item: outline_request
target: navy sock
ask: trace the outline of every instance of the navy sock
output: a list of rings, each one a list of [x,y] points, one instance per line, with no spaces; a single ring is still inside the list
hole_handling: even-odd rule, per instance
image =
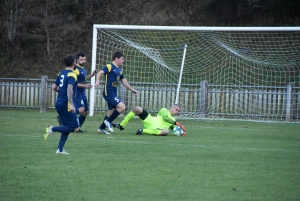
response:
[[[80,128],[82,126],[86,118],[86,116],[80,114],[78,119],[79,121]]]
[[[105,122],[102,122],[102,123],[99,128],[101,129],[105,129],[106,127],[107,126],[103,123]],[[104,121],[108,118],[107,115],[103,118],[105,119],[103,120]]]
[[[62,126],[53,127],[52,130],[54,132],[64,132],[69,133],[70,132],[74,132],[74,128],[70,127],[66,125]]]
[[[59,151],[61,152],[63,149],[66,142],[68,138],[69,132],[62,132],[61,135],[60,140],[58,146]]]
[[[111,115],[107,120],[107,121],[112,122],[114,121],[112,120],[115,120],[119,115],[120,114],[117,110],[116,108],[113,113]]]

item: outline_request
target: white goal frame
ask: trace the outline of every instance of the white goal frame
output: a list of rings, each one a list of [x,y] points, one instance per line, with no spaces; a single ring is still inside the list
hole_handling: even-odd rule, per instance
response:
[[[229,32],[227,31],[244,32],[261,32],[265,31],[272,32],[278,31],[282,32],[291,31],[295,31],[300,32],[300,27],[202,27],[180,26],[153,26],[131,25],[112,25],[98,24],[94,24],[93,29],[92,57],[91,68],[91,72],[96,69],[97,45],[97,39],[98,29],[113,29],[120,30],[124,29],[129,30],[150,30],[167,31],[165,30],[174,31],[216,31],[220,32],[224,31]],[[182,64],[179,78],[178,79],[177,91],[176,100],[176,104],[178,101],[178,97],[182,73],[183,69],[184,69],[184,65],[186,50],[189,47],[185,45],[182,60]],[[90,109],[89,116],[94,116],[95,98],[95,88],[90,89]],[[91,77],[91,84],[95,83],[95,77]]]

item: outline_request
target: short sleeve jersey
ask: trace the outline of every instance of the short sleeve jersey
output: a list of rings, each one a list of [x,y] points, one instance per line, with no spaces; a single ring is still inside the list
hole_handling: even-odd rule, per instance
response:
[[[161,108],[161,109],[157,115],[157,121],[159,125],[158,124],[158,128],[170,128],[173,124],[174,126],[175,121],[176,121],[174,117],[171,114],[167,108]]]
[[[78,84],[84,84],[86,83],[86,79],[87,73],[84,67],[77,64],[76,67],[77,68],[73,71],[77,74],[77,80]],[[85,88],[79,87],[78,89],[77,87],[77,92],[81,93],[85,93]]]
[[[70,105],[68,100],[67,93],[68,86],[69,84],[73,85],[73,99],[75,98],[77,90],[77,84],[78,86],[77,80],[77,76],[73,70],[68,68],[65,68],[64,70],[60,72],[56,79],[55,84],[60,87],[59,88],[58,94],[56,102],[56,110],[70,111]]]
[[[120,80],[122,80],[124,77],[123,73],[122,68],[121,66],[117,66],[112,62],[102,68],[102,69],[105,73],[105,78],[104,95],[108,96],[111,93],[117,94],[117,88],[119,84]]]

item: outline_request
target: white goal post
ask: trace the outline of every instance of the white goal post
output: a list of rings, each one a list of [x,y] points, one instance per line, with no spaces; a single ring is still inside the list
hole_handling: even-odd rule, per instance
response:
[[[139,93],[135,96],[121,84],[118,93],[125,104],[127,113],[134,106],[138,105],[153,113],[157,112],[162,107],[167,107],[177,102],[181,107],[180,118],[234,119],[243,120],[285,122],[300,122],[300,27],[196,27],[174,26],[143,26],[121,25],[105,25],[95,24],[93,28],[93,41],[91,70],[100,70],[105,65],[112,61],[113,52],[120,51],[125,55],[125,61],[123,65],[123,72],[128,81]],[[106,103],[102,97],[103,83],[102,87],[90,89],[90,116],[93,116],[95,112],[107,110]],[[94,76],[90,82],[95,83]]]

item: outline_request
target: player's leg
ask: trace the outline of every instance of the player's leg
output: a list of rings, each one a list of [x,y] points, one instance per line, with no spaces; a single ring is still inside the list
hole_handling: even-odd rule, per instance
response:
[[[121,99],[117,96],[115,94],[111,94],[107,96],[103,95],[104,98],[107,102],[109,106],[109,110],[112,111],[110,115],[109,113],[107,116],[108,117],[105,121],[104,119],[104,123],[107,129],[111,132],[113,132],[112,123],[113,120],[117,118],[119,114],[125,111],[125,106]],[[102,124],[99,129],[101,129],[103,128]],[[113,111],[112,108],[115,108]]]
[[[77,113],[69,112],[62,117],[66,119],[67,120],[64,120],[65,125],[73,129],[71,132],[78,132],[80,128],[79,123],[79,121],[76,114]],[[62,132],[61,135],[58,145],[58,147],[56,153],[61,154],[68,154],[64,149],[64,147],[68,138],[70,132],[64,132]]]
[[[125,111],[125,104],[123,102],[119,102],[116,106],[116,108],[108,118],[107,121],[110,122],[111,122],[116,119],[119,115]]]
[[[163,129],[157,128],[158,122],[157,123],[158,119],[155,117],[151,116],[151,114],[148,114],[145,118],[144,109],[142,113],[138,115],[141,119],[143,123],[144,127],[143,129],[139,129],[136,133],[137,135],[141,135],[143,133],[151,135],[157,135],[164,136],[168,135],[169,131],[168,129]]]
[[[87,112],[86,107],[87,101],[86,96],[82,93],[78,93],[77,92],[76,97],[74,100],[74,104],[76,107],[76,114],[79,114],[78,118],[80,127],[81,127],[84,122],[86,118]],[[79,130],[79,132],[84,132],[81,130]]]
[[[167,129],[152,129],[154,128],[150,129],[144,128],[142,129],[138,129],[136,133],[138,135],[140,135],[144,133],[147,134],[151,135],[166,136],[169,134],[169,130]]]
[[[111,104],[107,103],[108,105],[108,110],[106,116],[105,116],[103,121],[100,125],[98,129],[98,132],[100,133],[107,134],[111,134],[107,131],[106,130],[106,126],[105,121],[108,117],[109,116],[112,114],[115,109],[116,108],[113,108]]]
[[[52,131],[55,132],[66,132],[64,133],[71,132],[78,132],[80,128],[78,119],[76,114],[72,112],[62,111],[58,111],[60,117],[63,124],[63,126],[58,126],[52,127]]]
[[[60,119],[63,124],[62,126],[54,126],[48,125],[46,128],[46,132],[44,135],[44,140],[47,140],[50,135],[54,132],[63,132],[67,133],[72,132],[78,132],[80,128],[78,118],[77,120],[77,116],[75,113],[71,112],[57,110],[58,113],[60,117]],[[47,129],[48,127],[48,131]]]
[[[63,148],[68,138],[69,133],[62,132],[61,135],[59,142],[58,147],[56,151],[56,154],[70,154],[66,152]]]
[[[82,126],[86,119],[87,113],[88,115],[89,107],[87,98],[85,94],[82,95],[84,106],[84,111],[80,113],[79,118],[80,127],[82,127]]]
[[[125,117],[121,123],[120,122],[119,127],[122,131],[126,125],[137,115],[139,116],[141,120],[143,120],[148,117],[148,112],[142,108],[138,106],[135,106]],[[116,127],[118,127],[117,125],[116,123]]]
[[[122,113],[125,111],[125,104],[123,102],[119,102],[118,104],[117,102],[116,108],[108,118],[108,119],[104,121],[108,129],[112,132],[113,132],[113,130],[111,126],[112,126],[112,122]],[[115,99],[116,101],[116,98]]]

